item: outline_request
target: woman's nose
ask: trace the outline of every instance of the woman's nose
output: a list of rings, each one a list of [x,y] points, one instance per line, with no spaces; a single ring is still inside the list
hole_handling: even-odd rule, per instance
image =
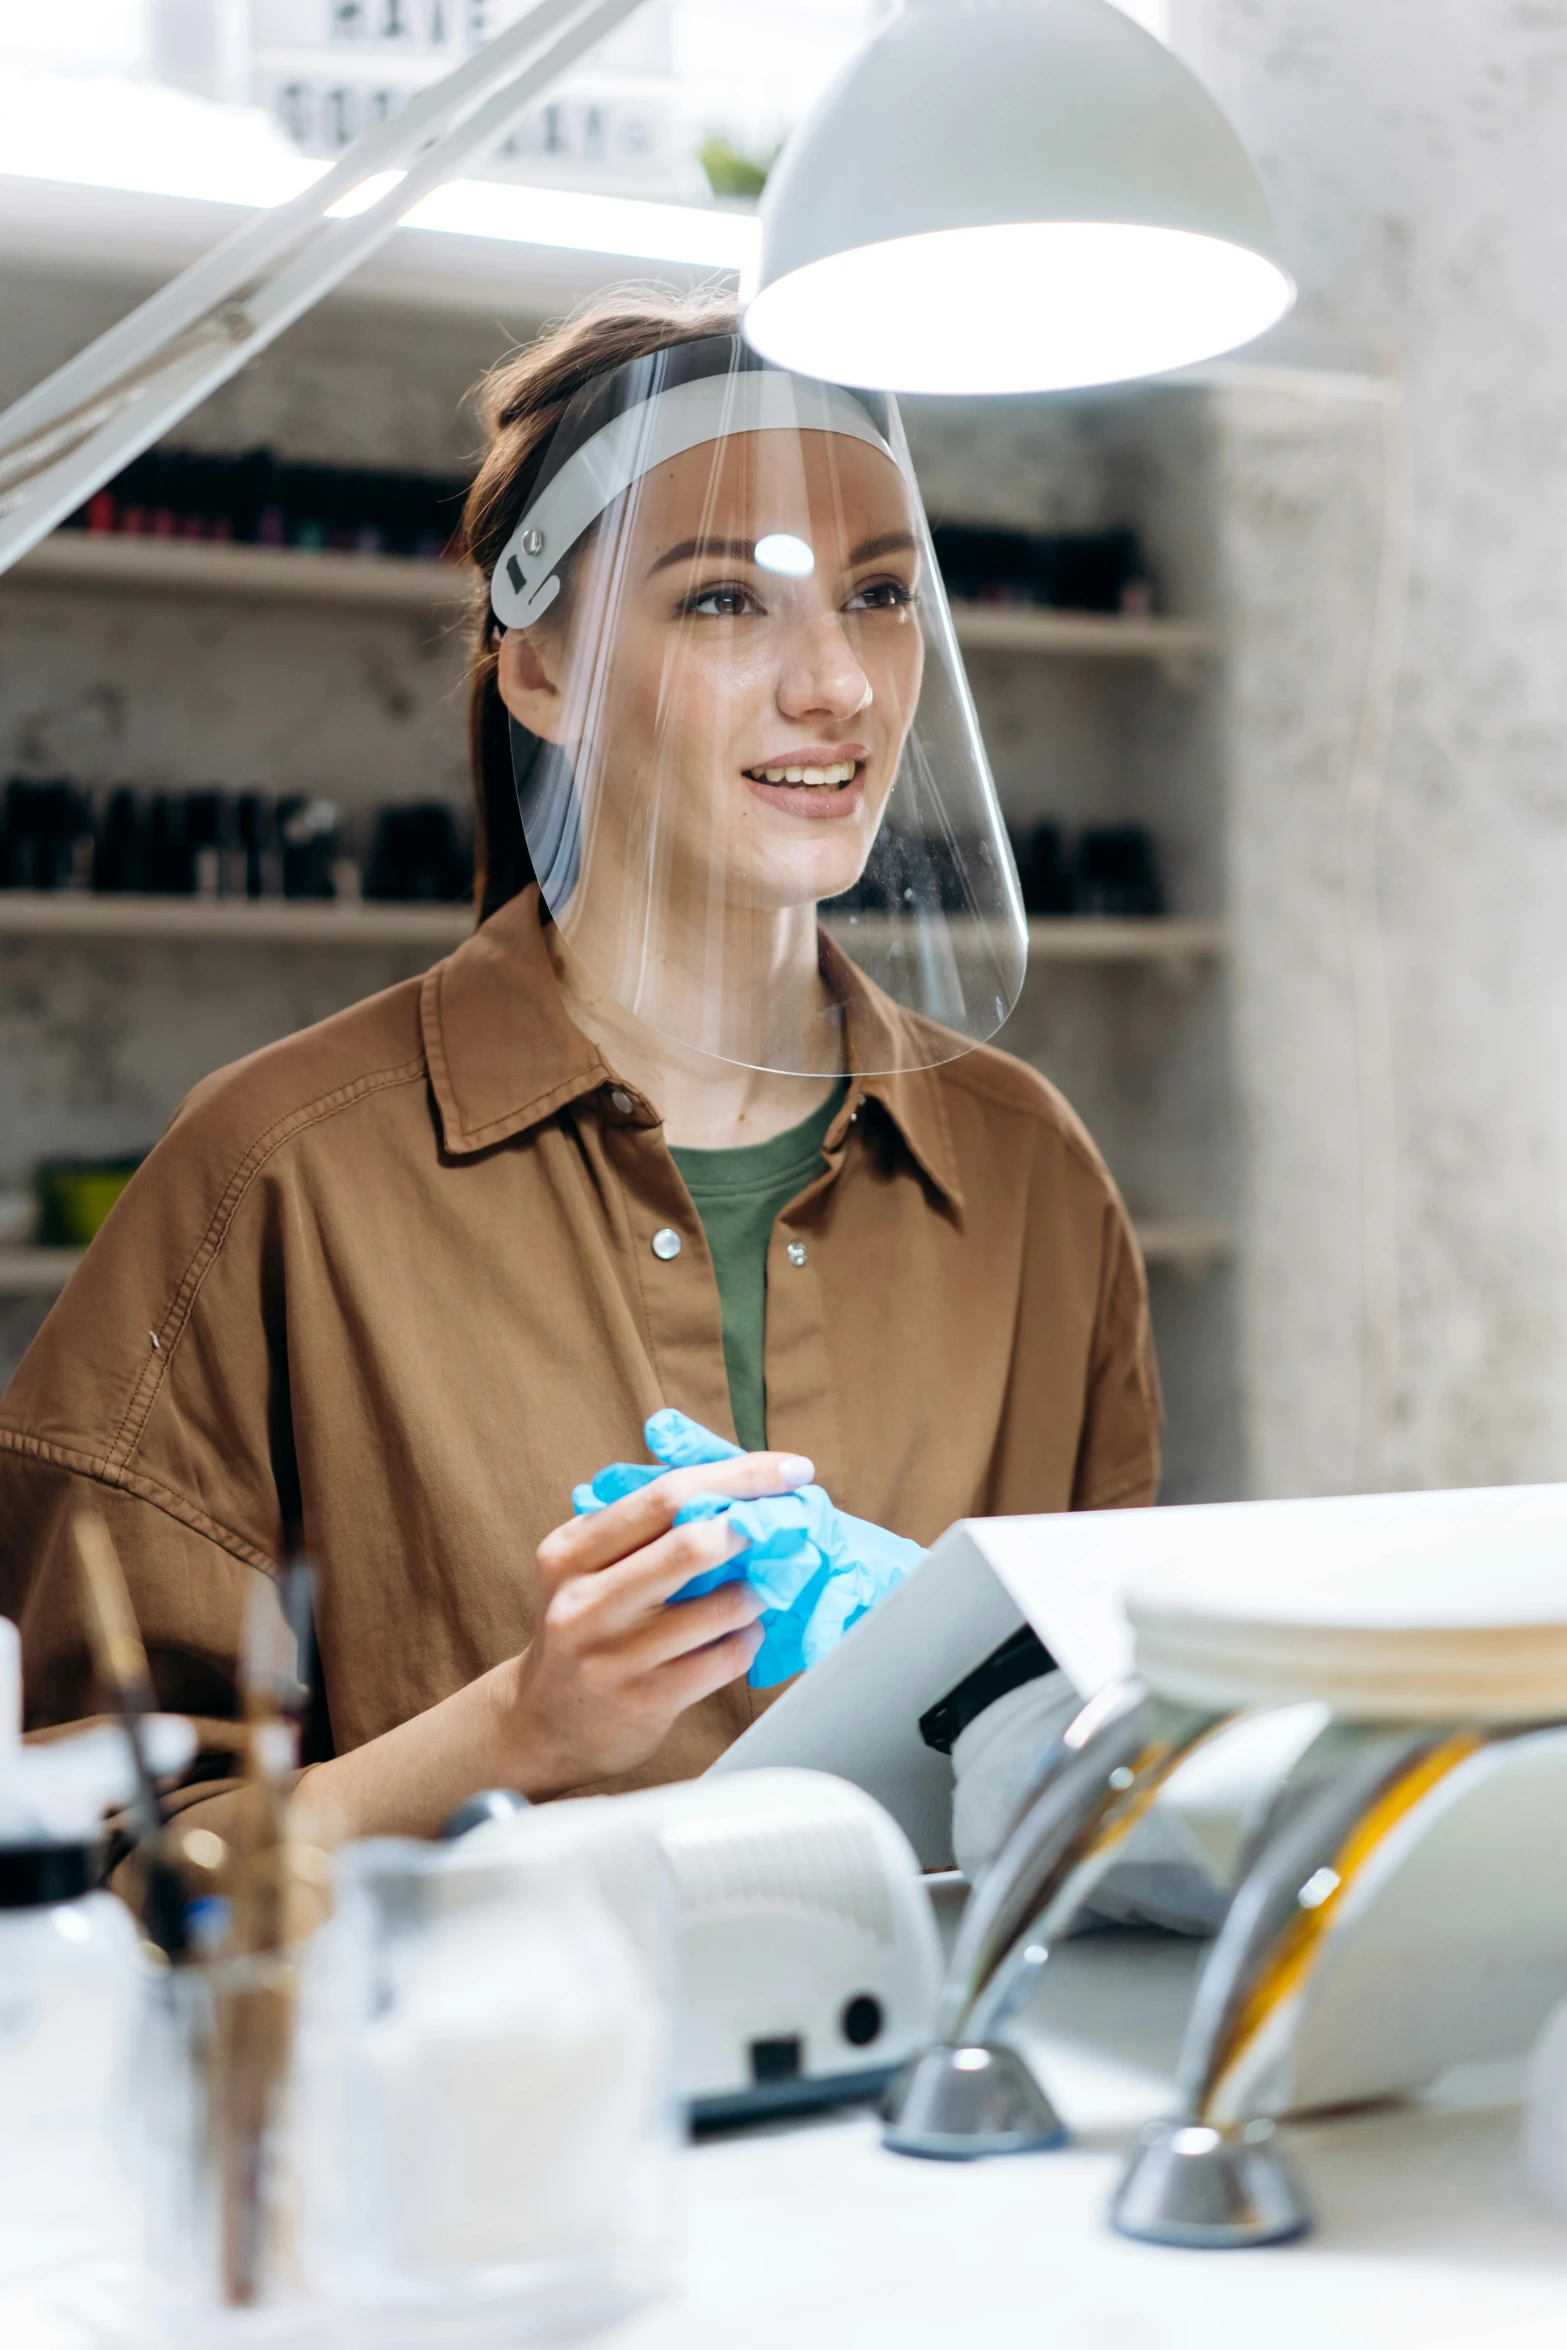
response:
[[[837,613],[827,613],[795,632],[779,683],[778,702],[782,714],[796,719],[816,715],[848,719],[871,705],[873,691]]]

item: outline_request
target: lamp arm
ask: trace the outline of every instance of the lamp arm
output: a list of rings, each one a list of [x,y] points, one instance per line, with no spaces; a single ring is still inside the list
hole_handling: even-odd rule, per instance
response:
[[[0,573],[9,568],[54,526],[280,334],[379,247],[423,196],[485,151],[581,57],[641,5],[643,0],[539,0],[527,13],[468,60],[357,141],[320,180],[242,226],[0,416]],[[392,171],[402,176],[378,200],[350,218],[331,218],[332,208],[368,181]]]

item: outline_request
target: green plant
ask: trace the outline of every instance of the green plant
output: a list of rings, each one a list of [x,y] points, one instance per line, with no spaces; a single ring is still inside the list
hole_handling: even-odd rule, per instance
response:
[[[719,198],[755,199],[760,196],[776,153],[762,162],[743,153],[723,134],[713,132],[703,139],[696,152],[713,195]]]

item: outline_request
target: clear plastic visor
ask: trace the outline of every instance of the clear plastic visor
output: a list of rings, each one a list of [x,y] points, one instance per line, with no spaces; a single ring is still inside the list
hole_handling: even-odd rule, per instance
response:
[[[550,468],[497,573],[495,608],[509,622],[500,657],[524,834],[564,952],[589,984],[680,1045],[744,1066],[813,1076],[935,1065],[996,1033],[1021,988],[1027,944],[1015,874],[897,417],[770,370],[746,356],[685,403],[639,402]]]

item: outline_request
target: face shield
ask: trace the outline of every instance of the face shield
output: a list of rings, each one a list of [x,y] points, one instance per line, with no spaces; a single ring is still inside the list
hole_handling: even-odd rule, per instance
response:
[[[607,996],[677,1044],[755,1069],[811,1075],[935,1066],[994,1034],[1016,1003],[1027,943],[1018,885],[901,428],[890,402],[769,368],[737,338],[717,337],[639,358],[586,387],[560,421],[492,583],[520,811],[530,857],[567,961],[589,995]]]

